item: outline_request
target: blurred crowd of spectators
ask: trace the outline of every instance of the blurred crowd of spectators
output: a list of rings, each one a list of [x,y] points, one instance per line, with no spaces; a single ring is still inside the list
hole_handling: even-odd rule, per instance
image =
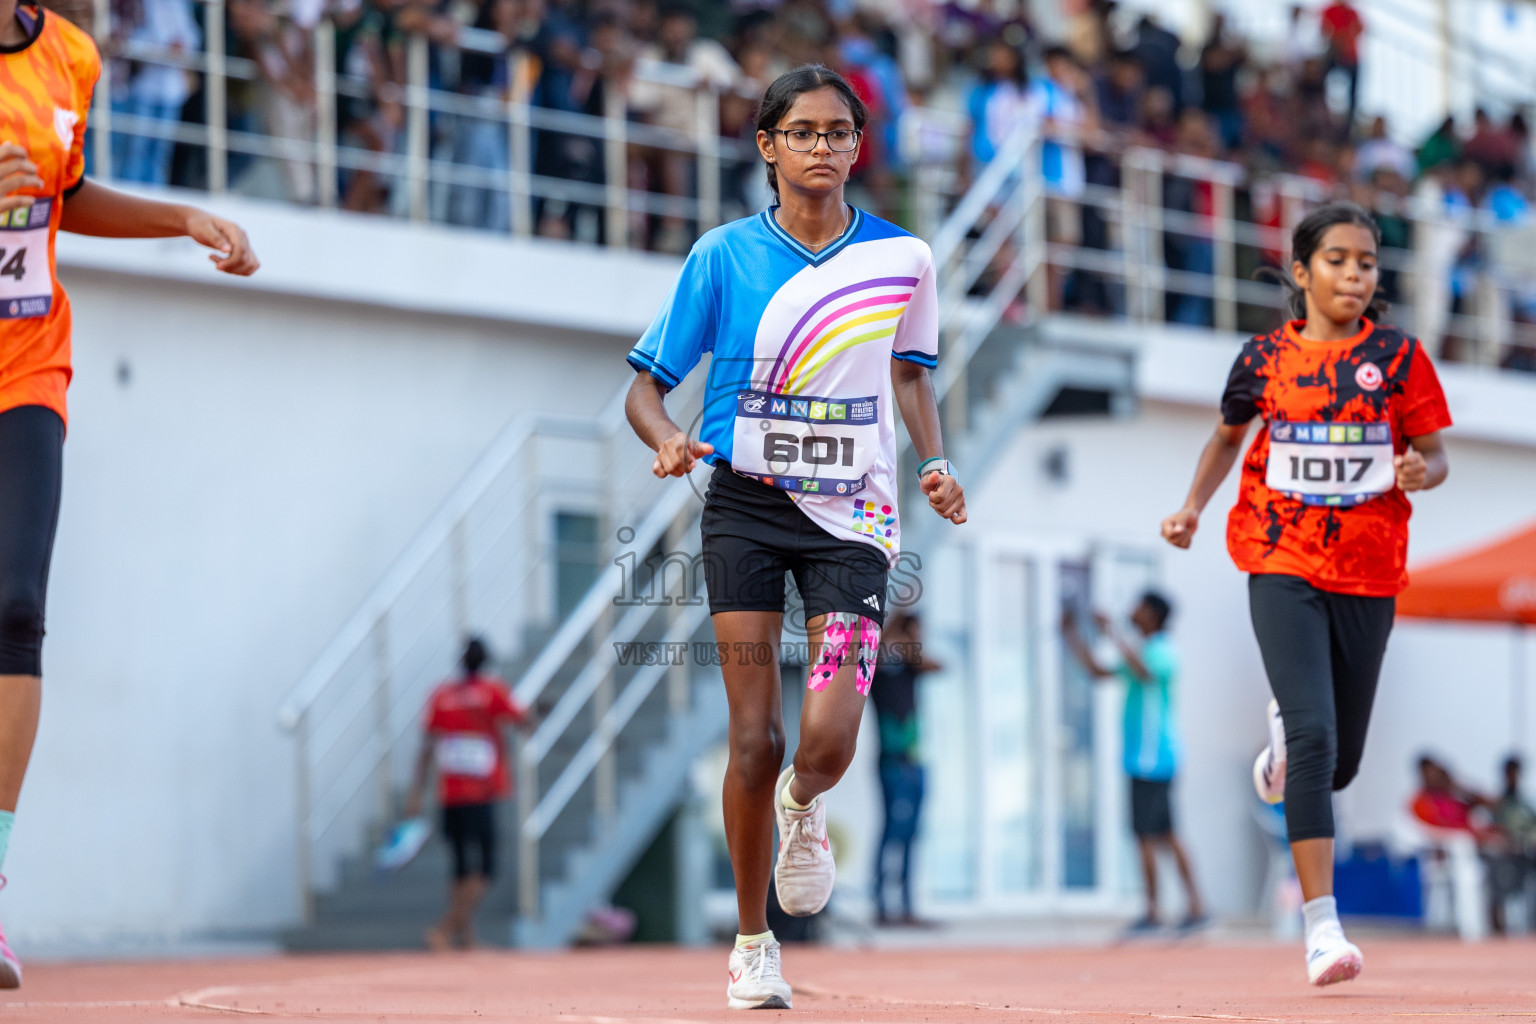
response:
[[[751,142],[755,102],[774,75],[804,61],[821,61],[847,75],[873,114],[855,174],[857,200],[902,220],[910,160],[930,157],[928,135],[903,130],[917,107],[962,111],[954,182],[961,187],[1022,119],[1040,119],[1083,142],[1046,145],[1043,169],[1054,198],[1067,204],[1048,218],[1056,240],[1113,249],[1113,228],[1080,198],[1094,185],[1118,186],[1124,147],[1137,145],[1243,164],[1255,175],[1233,205],[1238,218],[1270,227],[1281,224],[1280,201],[1263,177],[1283,170],[1376,211],[1388,246],[1445,264],[1434,272],[1447,294],[1430,297],[1443,314],[1476,311],[1475,274],[1487,259],[1469,213],[1512,223],[1529,218],[1535,163],[1526,113],[1443,123],[1415,148],[1395,140],[1384,120],[1357,111],[1362,43],[1370,29],[1346,1],[1293,10],[1284,42],[1254,46],[1216,14],[1202,43],[1192,47],[1151,16],[1119,9],[1112,0],[1066,0],[1068,14],[1049,43],[1023,13],[1029,5],[1001,0],[696,0],[226,0],[225,49],[256,72],[228,89],[229,128],[284,139],[313,140],[317,121],[315,25],[325,17],[335,26],[333,64],[344,78],[335,103],[338,138],[355,152],[405,153],[407,39],[419,34],[429,39],[432,88],[496,102],[517,94],[543,110],[599,116],[616,105],[630,121],[694,134],[701,121],[693,80],[717,93],[721,137]],[[489,185],[507,176],[509,147],[504,123],[461,113],[431,116],[431,158],[489,172],[483,181],[435,181],[429,193],[432,219],[503,231],[511,225],[508,191]],[[202,48],[206,19],[199,0],[113,0],[114,51],[192,53]],[[203,120],[198,75],[121,56],[113,62],[111,101],[117,112],[170,121]],[[122,133],[113,140],[114,173],[130,180],[200,186],[205,174],[201,149]],[[600,138],[542,127],[532,135],[533,171],[542,180],[602,186],[610,169]],[[303,159],[261,160],[240,152],[237,135],[230,151],[230,180],[241,190],[313,203],[318,195],[315,166]],[[624,166],[629,188],[679,197],[696,194],[698,163],[685,148],[630,144]],[[604,220],[590,188],[535,200],[533,226],[540,235],[602,240]],[[405,213],[407,189],[399,174],[343,164],[335,187],[343,207]],[[751,152],[727,147],[720,185],[726,216],[751,210],[767,199]],[[1100,279],[1082,272],[1054,275],[1052,302],[1090,312],[1115,313],[1125,297]],[[697,225],[679,215],[631,214],[630,243],[672,252],[687,249]],[[1169,232],[1164,255],[1171,269],[1209,275],[1213,259],[1209,234]],[[1162,201],[1170,209],[1209,218],[1215,201],[1209,180],[1168,176]],[[1211,325],[1210,296],[1168,294],[1169,319]],[[1413,239],[1409,211],[1453,222],[1434,239]],[[1522,321],[1536,320],[1536,296],[1514,295],[1511,312]],[[1388,260],[1384,287],[1392,298],[1401,261]],[[1272,262],[1279,253],[1261,246],[1248,255]]]

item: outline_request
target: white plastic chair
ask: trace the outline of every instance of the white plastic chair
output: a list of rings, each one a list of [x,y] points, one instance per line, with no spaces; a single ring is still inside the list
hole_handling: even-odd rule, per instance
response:
[[[1425,896],[1425,922],[1429,927],[1453,925],[1461,940],[1471,942],[1483,940],[1488,936],[1487,897],[1488,892],[1486,864],[1479,855],[1474,835],[1464,830],[1440,828],[1426,824],[1409,814],[1404,828],[1419,852],[1439,855],[1421,858]]]

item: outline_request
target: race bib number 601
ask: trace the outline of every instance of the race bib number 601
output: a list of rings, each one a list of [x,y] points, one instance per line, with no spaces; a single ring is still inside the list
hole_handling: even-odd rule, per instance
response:
[[[1389,491],[1395,485],[1394,448],[1389,423],[1291,423],[1279,422],[1270,424],[1270,444],[1265,485],[1308,505],[1355,506]]]
[[[0,319],[21,319],[47,316],[51,308],[53,285],[48,258],[48,237],[52,199],[39,199],[29,208],[19,208],[0,214]]]
[[[829,398],[743,390],[738,392],[733,432],[732,468],[782,489],[806,493],[852,494],[864,488],[867,474],[876,459],[879,443],[878,398]]]

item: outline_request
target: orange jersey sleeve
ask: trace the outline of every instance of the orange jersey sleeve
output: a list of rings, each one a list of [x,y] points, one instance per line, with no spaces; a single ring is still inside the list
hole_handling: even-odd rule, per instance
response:
[[[0,215],[0,375],[0,412],[23,405],[43,405],[65,417],[65,392],[71,376],[71,313],[68,298],[57,277],[55,241],[67,195],[81,182],[84,170],[84,140],[91,99],[102,65],[92,37],[61,17],[40,7],[24,9],[35,21],[33,33],[25,44],[0,51],[0,140],[22,145],[37,166],[42,188],[24,192],[37,198],[32,207]]]

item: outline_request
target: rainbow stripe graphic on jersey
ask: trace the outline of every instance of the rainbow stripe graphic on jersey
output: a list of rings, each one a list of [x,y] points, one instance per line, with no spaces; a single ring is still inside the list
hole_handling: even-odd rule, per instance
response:
[[[663,308],[629,354],[628,363],[666,387],[674,388],[708,355],[709,371],[697,436],[714,448],[707,460],[790,494],[801,513],[832,536],[861,542],[891,557],[901,549],[897,513],[897,466],[892,379],[893,359],[932,370],[937,365],[938,301],[932,253],[924,242],[891,223],[854,209],[840,238],[812,253],[781,228],[771,209],[709,231],[694,245]]]
[[[797,322],[782,346],[769,375],[770,390],[795,395],[816,372],[841,353],[860,344],[892,338],[919,281],[911,277],[885,277],[867,280],[836,290],[813,305]],[[825,314],[808,330],[801,332],[811,320],[842,298],[848,300]]]

